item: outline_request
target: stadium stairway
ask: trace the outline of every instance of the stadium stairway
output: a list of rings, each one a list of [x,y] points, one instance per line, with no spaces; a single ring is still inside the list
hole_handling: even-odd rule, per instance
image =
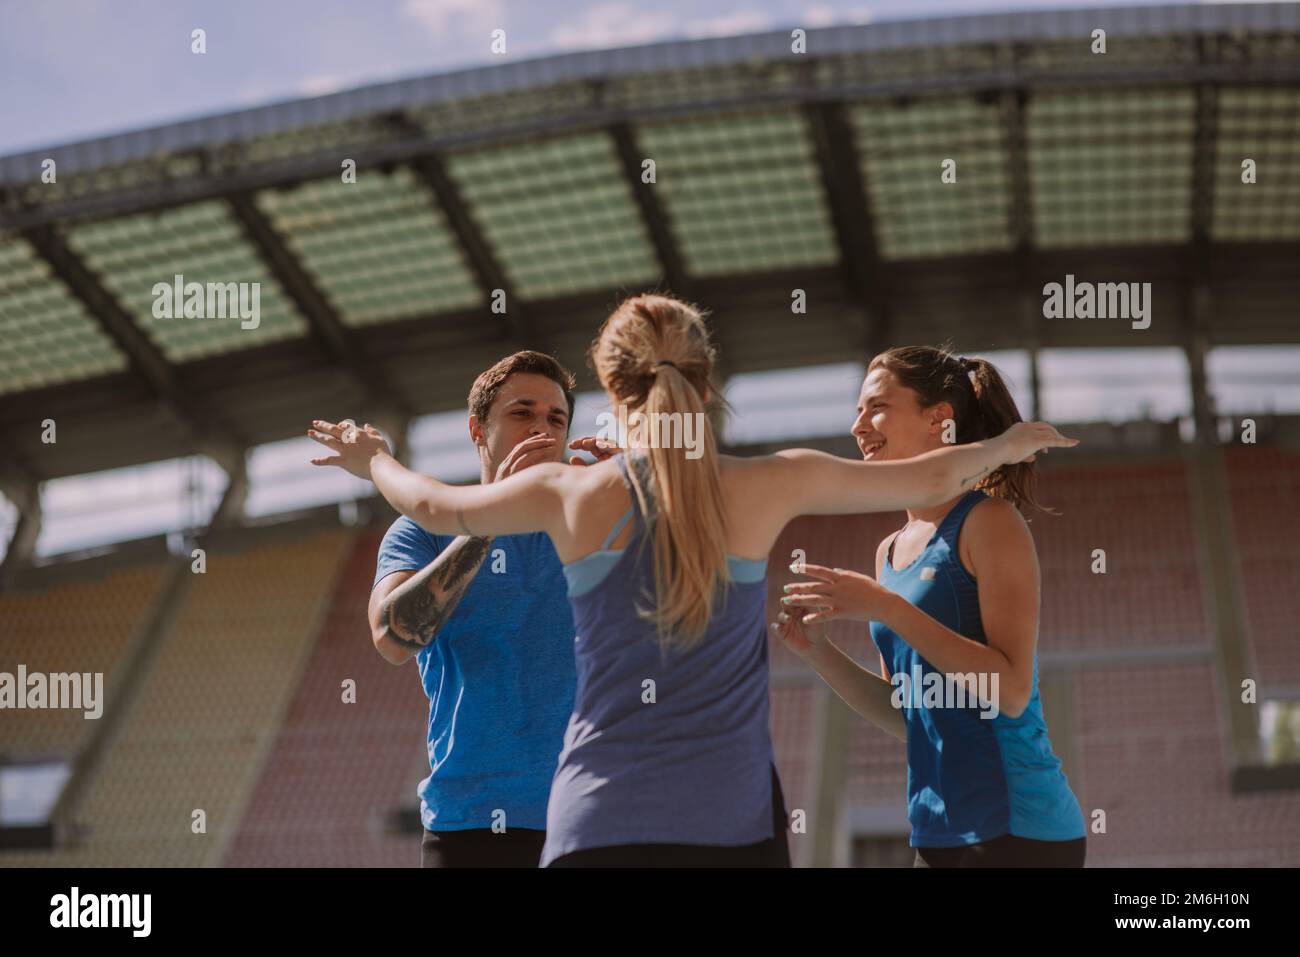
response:
[[[426,728],[428,707],[414,659],[396,668],[382,659],[372,645],[365,614],[380,539],[375,532],[359,534],[348,548],[322,628],[223,862],[227,866],[419,866],[419,820],[414,818],[414,832],[397,829],[395,817],[415,815],[417,782],[428,774]],[[341,686],[348,678],[356,682],[355,704],[343,704]]]
[[[192,576],[174,622],[150,661],[134,700],[126,703],[120,731],[108,744],[97,774],[89,781],[76,813],[79,834],[74,841],[51,852],[5,856],[5,865],[106,866],[209,866],[220,862],[288,704],[321,621],[349,534],[331,529],[237,548],[208,547],[206,573]],[[203,811],[203,829],[198,828],[196,811]]]

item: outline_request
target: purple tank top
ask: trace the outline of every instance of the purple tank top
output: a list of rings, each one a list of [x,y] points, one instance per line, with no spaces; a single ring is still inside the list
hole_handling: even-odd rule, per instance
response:
[[[726,846],[753,844],[773,838],[772,778],[774,759],[769,723],[769,670],[765,621],[766,562],[728,558],[733,580],[724,586],[703,640],[689,651],[661,651],[653,624],[637,616],[637,608],[653,607],[654,581],[652,544],[628,480],[626,454],[618,459],[633,503],[633,533],[622,552],[603,551],[566,567],[566,573],[591,560],[609,565],[596,585],[575,595],[571,575],[570,598],[575,618],[577,682],[574,706],[550,792],[542,866],[572,851],[627,844],[663,843]],[[636,457],[640,475],[648,474],[645,458]]]

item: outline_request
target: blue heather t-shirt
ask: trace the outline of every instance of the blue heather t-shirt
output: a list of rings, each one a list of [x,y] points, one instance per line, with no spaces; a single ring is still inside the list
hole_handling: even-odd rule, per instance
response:
[[[545,830],[548,795],[573,703],[575,686],[574,625],[561,563],[546,533],[498,536],[450,619],[416,656],[423,687],[430,701],[427,743],[431,773],[418,786],[424,828],[433,831],[487,828],[498,822],[508,828]],[[457,536],[431,534],[406,517],[399,517],[387,531],[379,551],[375,583],[399,569],[417,571],[431,563]]]

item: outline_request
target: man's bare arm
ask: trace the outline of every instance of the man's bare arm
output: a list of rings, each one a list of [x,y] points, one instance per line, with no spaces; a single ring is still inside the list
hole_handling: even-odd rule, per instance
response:
[[[373,640],[379,653],[392,664],[401,664],[429,644],[453,613],[490,550],[492,537],[472,537],[458,536],[433,562],[419,571],[402,576],[398,572],[380,582],[372,594],[369,614]]]

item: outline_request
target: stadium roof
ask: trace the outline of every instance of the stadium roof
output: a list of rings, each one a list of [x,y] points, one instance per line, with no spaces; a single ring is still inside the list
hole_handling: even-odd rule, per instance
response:
[[[34,481],[205,451],[227,464],[248,446],[301,433],[310,417],[347,411],[378,421],[461,407],[471,375],[517,347],[549,350],[576,369],[597,326],[621,294],[658,286],[709,306],[728,373],[840,361],[896,343],[954,339],[962,349],[1295,343],[1300,283],[1300,6],[1271,4],[1094,9],[809,29],[804,53],[792,53],[790,31],[557,56],[367,87],[0,158],[0,428],[11,478]],[[1082,281],[1153,283],[1152,327],[1135,332],[1126,321],[1044,321],[1041,287],[1069,274]],[[152,288],[179,273],[188,282],[260,282],[262,321],[154,319]],[[58,443],[41,444],[40,421],[58,422]],[[793,289],[807,291],[807,315],[791,314]],[[1244,158],[1258,162],[1258,183],[1241,184]],[[957,160],[957,183],[940,182],[943,160]],[[356,184],[340,181],[343,160],[356,161]],[[656,183],[641,183],[643,159],[655,160]],[[57,182],[40,182],[44,160],[57,162]],[[1105,54],[1090,52],[1096,28],[1107,31]],[[495,289],[506,291],[506,314],[489,309]]]

